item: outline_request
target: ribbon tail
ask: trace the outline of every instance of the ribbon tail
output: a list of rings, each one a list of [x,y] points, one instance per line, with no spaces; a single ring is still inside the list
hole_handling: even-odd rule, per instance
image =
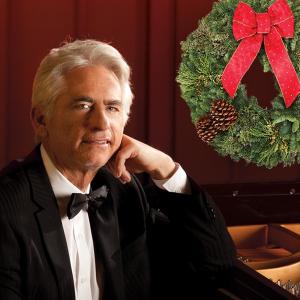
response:
[[[236,49],[229,62],[226,66],[223,72],[221,80],[222,80],[222,84],[224,88],[231,98],[233,97],[242,79],[245,74],[249,69],[256,57],[260,49],[263,38],[262,34],[257,34],[242,40],[237,49]]]
[[[280,35],[276,28],[272,28],[269,34],[264,37],[264,44],[266,53],[274,74],[280,87],[285,103],[287,108],[291,106],[300,92],[300,84],[299,79]]]

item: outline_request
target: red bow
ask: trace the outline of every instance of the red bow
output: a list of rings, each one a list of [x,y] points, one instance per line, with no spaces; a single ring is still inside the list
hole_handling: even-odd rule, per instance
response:
[[[286,0],[276,0],[268,9],[267,13],[256,13],[247,3],[240,2],[235,10],[233,20],[233,34],[236,40],[242,40],[232,56],[222,75],[222,83],[229,96],[233,97],[241,80],[255,59],[261,47],[262,41],[264,41],[265,52],[278,82],[287,108],[291,105],[300,92],[300,83],[296,72],[285,47],[281,37],[288,38],[292,38],[294,34],[294,18],[291,10]]]

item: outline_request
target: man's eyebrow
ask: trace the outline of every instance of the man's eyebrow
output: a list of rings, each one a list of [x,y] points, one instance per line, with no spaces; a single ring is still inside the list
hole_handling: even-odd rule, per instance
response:
[[[85,102],[94,103],[95,101],[96,100],[92,98],[87,96],[83,96],[81,97],[75,98],[74,101],[75,103],[80,102]]]
[[[117,99],[108,99],[104,101],[104,104],[107,105],[113,105],[122,106],[122,101]]]
[[[94,103],[97,101],[93,98],[88,96],[82,96],[77,98],[76,97],[73,101],[74,103],[83,102]],[[108,100],[104,100],[104,104],[107,105],[113,105],[122,106],[122,101],[118,99],[106,99]]]

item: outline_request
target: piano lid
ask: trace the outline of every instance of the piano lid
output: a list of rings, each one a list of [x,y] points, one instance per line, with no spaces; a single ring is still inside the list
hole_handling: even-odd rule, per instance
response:
[[[207,184],[202,187],[211,195],[223,214],[228,226],[235,225],[265,224],[272,223],[295,223],[300,222],[300,182],[270,182],[266,183],[239,183],[233,184]]]

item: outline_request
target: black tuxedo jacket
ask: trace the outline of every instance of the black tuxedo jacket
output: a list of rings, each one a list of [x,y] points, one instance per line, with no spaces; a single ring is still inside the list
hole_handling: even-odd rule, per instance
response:
[[[198,187],[192,182],[193,195],[185,195],[166,192],[152,186],[144,189],[134,176],[129,184],[123,185],[110,174],[106,169],[102,168],[92,182],[92,188],[104,184],[110,188],[109,196],[95,214],[89,215],[94,243],[96,259],[101,263],[103,270],[103,300],[192,299],[192,293],[197,293],[197,299],[213,299],[214,290],[228,274],[224,275],[232,266],[235,254],[232,242],[221,215],[211,199]],[[37,148],[23,162],[15,161],[2,171],[0,179],[0,299],[11,300],[29,299],[44,300],[75,300],[72,274],[66,242],[56,200]]]

